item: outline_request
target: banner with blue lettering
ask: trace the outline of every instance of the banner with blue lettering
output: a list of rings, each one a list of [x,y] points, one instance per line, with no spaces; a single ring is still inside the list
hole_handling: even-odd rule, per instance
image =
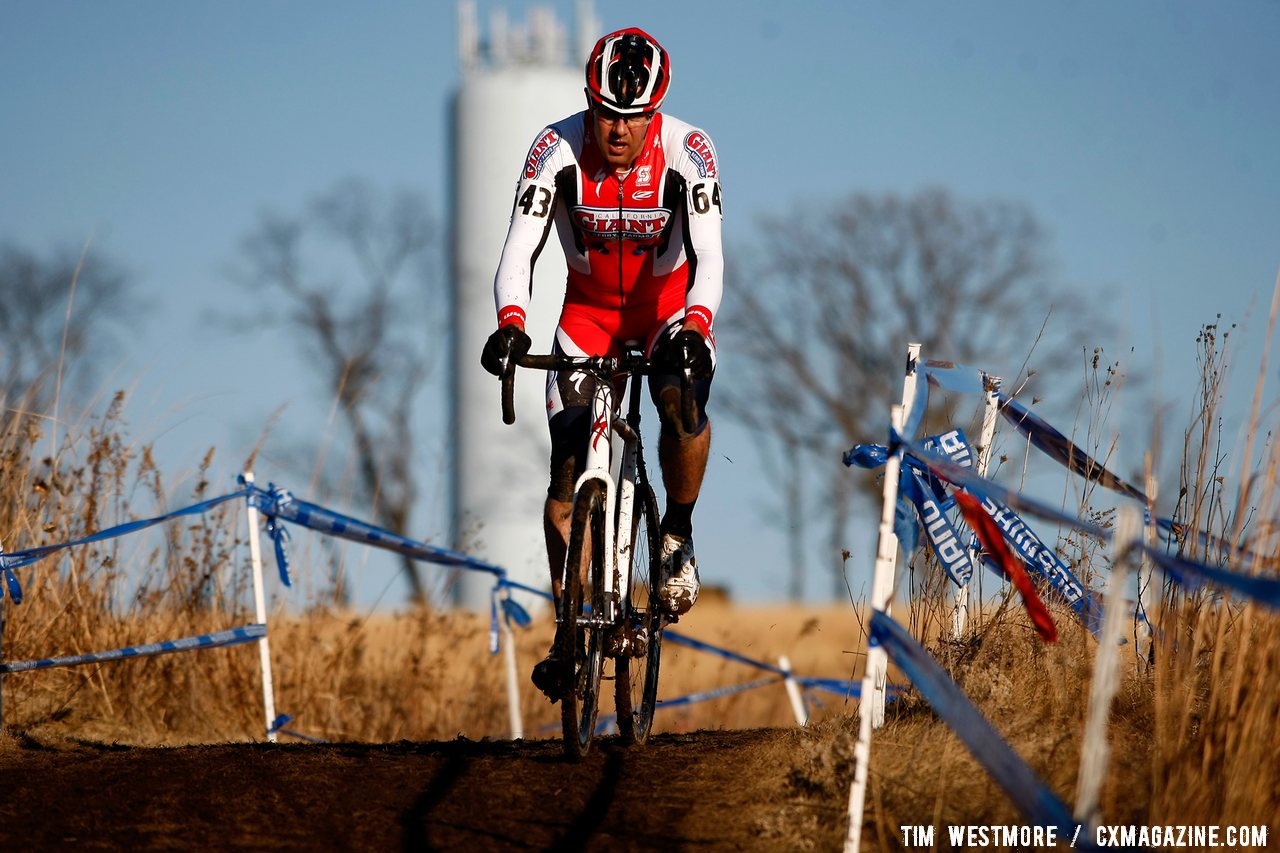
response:
[[[1048,548],[1012,510],[985,496],[981,501],[982,508],[997,524],[1003,537],[1013,546],[1032,572],[1044,578],[1075,611],[1087,629],[1097,636],[1101,628],[1101,597],[1079,581],[1052,549]],[[952,462],[965,468],[972,468],[973,450],[962,430],[954,430],[925,440],[922,445],[931,451],[940,452]],[[998,575],[1004,575],[999,566],[988,558],[983,563]]]
[[[1025,608],[1037,631],[1046,643],[1057,642],[1057,630],[1052,618],[1031,581],[1023,561],[1014,555],[1003,540],[1001,532],[983,508],[979,499],[965,491],[957,491],[956,497],[965,519],[974,531],[989,557],[989,565],[994,563],[1013,584],[1021,596]]]
[[[952,462],[965,468],[973,468],[976,458],[976,454],[963,431],[957,428],[950,431],[923,439],[922,443],[925,448],[946,457]],[[955,499],[948,494],[944,483],[927,470],[927,467],[913,460],[912,464],[926,477],[934,492],[941,502],[942,509],[947,512],[955,507]]]
[[[910,457],[905,457],[900,477],[899,499],[896,507],[894,531],[909,562],[918,544],[919,527],[923,526],[935,553],[952,582],[961,585],[967,583],[972,574],[972,564],[959,536],[946,513],[954,504],[941,482],[931,475],[927,467]],[[973,452],[962,430],[958,429],[924,439],[924,445],[963,466],[972,466]],[[888,456],[887,449],[882,445],[864,444],[853,447],[845,456],[844,463],[870,469],[884,464]]]
[[[896,446],[900,445],[909,455],[908,462],[913,457],[928,468],[934,475],[954,485],[959,486],[980,497],[991,497],[1006,505],[1031,513],[1041,518],[1061,523],[1097,536],[1105,541],[1109,541],[1111,536],[1110,530],[1077,515],[1070,515],[1050,505],[980,476],[975,472],[917,443],[906,440],[900,435],[894,434],[892,438]]]
[[[1102,596],[1085,585],[1074,575],[1053,549],[1049,548],[1013,510],[990,497],[982,497],[981,507],[994,521],[1006,541],[1020,556],[1031,572],[1043,578],[1076,613],[1080,621],[1095,637],[1099,637],[1102,629],[1103,604]],[[992,570],[999,573],[999,566],[989,565]]]
[[[1086,520],[1071,516],[979,476],[967,467],[920,444],[903,442],[909,455],[904,457],[908,465],[923,464],[935,475],[948,482],[965,488],[980,499],[984,508],[1000,528],[1005,539],[1027,564],[1031,571],[1044,577],[1073,610],[1086,628],[1097,637],[1101,629],[1102,596],[1082,584],[1056,554],[1042,542],[1010,507],[1011,503],[1031,509],[1038,514],[1110,540],[1110,531]],[[1002,575],[997,566],[987,565],[994,572]]]
[[[1078,579],[1052,549],[1048,547],[1014,511],[989,496],[981,496],[981,506],[997,525],[1006,541],[1014,548],[1032,573],[1041,576],[1076,613],[1083,625],[1096,636],[1100,635],[1102,620],[1102,597],[1091,590]],[[974,453],[962,431],[954,430],[921,442],[923,446],[932,451],[939,452],[953,463],[964,468],[971,468]],[[999,566],[986,559],[984,564],[996,574],[1004,576]]]
[[[973,467],[974,459],[974,451],[963,430],[957,428],[950,431],[926,438],[920,443],[929,450],[944,456],[953,462],[966,468]]]
[[[902,476],[902,492],[913,504],[934,552],[952,582],[961,586],[967,584],[972,574],[972,564],[959,536],[944,512],[943,508],[918,472],[910,468],[904,468]]]
[[[1032,506],[1055,520],[1110,539],[1110,531],[1032,500],[979,476],[972,470],[973,450],[961,430],[952,431],[928,438],[919,444],[904,443],[908,453],[904,455],[903,494],[916,503],[925,531],[953,581],[962,575],[967,582],[972,573],[966,554],[963,571],[957,566],[964,549],[944,513],[947,504],[925,505],[925,497],[936,494],[936,490],[925,487],[923,478],[916,480],[917,472],[965,487],[980,499],[982,507],[998,526],[1004,538],[1026,564],[1030,572],[1044,579],[1074,612],[1083,626],[1097,637],[1101,635],[1103,596],[1082,583],[1056,553],[1048,547],[1002,498],[1008,497],[1020,504]],[[846,464],[870,467],[887,459],[887,450],[876,445],[857,445],[845,455]],[[999,566],[984,557],[984,563],[995,575],[1005,576]],[[943,524],[951,528],[952,539],[948,540]]]
[[[963,467],[972,467],[974,452],[962,430],[956,429],[922,439],[922,446],[937,456],[947,459]],[[842,462],[847,466],[871,470],[886,464],[889,454],[885,445],[867,443],[855,445],[844,454]],[[950,509],[953,503],[947,498],[943,485],[932,474],[924,463],[910,456],[906,456],[903,462],[925,478],[929,486],[946,509]]]

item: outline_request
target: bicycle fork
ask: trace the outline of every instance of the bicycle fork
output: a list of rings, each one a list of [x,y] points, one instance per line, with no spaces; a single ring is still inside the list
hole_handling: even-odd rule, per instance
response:
[[[614,411],[612,384],[602,381],[596,383],[592,406],[592,418],[585,468],[575,484],[576,495],[587,481],[598,480],[605,494],[603,544],[605,558],[604,589],[605,613],[591,615],[591,622],[604,626],[619,624],[629,590],[631,558],[634,545],[632,533],[635,507],[635,490],[638,436],[626,421]],[[622,439],[623,445],[619,476],[616,483],[612,475],[612,439],[614,432]]]

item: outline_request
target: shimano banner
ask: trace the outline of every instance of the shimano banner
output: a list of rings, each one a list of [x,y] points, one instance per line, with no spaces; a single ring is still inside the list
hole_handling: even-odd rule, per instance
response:
[[[914,505],[933,549],[950,579],[956,584],[962,586],[968,582],[972,574],[972,564],[959,536],[944,512],[942,506],[924,480],[916,470],[909,468],[903,471],[902,492]]]
[[[1025,608],[1037,631],[1046,643],[1057,642],[1057,630],[1052,618],[1036,591],[1021,560],[1014,555],[1003,540],[1002,533],[984,510],[979,499],[967,492],[961,491],[955,494],[966,520],[990,555],[992,561],[1015,586],[1023,600]]]
[[[1031,571],[1041,575],[1075,611],[1083,625],[1097,637],[1101,634],[1103,608],[1102,596],[1082,584],[1054,551],[1043,543],[1030,527],[1010,508],[988,496],[982,496],[981,506],[1000,529],[1005,539],[1022,558]]]

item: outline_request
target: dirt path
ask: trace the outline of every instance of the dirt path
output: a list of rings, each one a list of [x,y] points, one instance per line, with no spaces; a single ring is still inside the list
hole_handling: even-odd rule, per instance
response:
[[[578,766],[564,761],[558,741],[306,745],[267,744],[153,748],[74,743],[49,744],[6,737],[0,747],[0,850],[88,849],[449,850],[839,850],[844,836],[851,749],[849,736],[835,725],[821,730],[772,729],[655,736],[646,746],[628,749],[607,738]]]

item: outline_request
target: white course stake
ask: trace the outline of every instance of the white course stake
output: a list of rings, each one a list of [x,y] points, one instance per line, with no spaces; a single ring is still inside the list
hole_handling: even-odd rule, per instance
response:
[[[864,676],[861,684],[859,708],[859,735],[855,747],[855,771],[850,791],[848,828],[843,853],[858,853],[869,770],[869,755],[872,730],[883,724],[885,696],[887,684],[887,655],[883,648],[869,645]],[[894,454],[886,461],[885,494],[895,496],[895,501],[886,498],[879,533],[878,555],[871,603],[873,610],[881,610],[888,615],[894,590],[893,577],[896,559],[897,540],[893,530],[893,521],[900,468],[900,455]],[[900,430],[904,421],[903,406],[894,405],[891,411],[891,421],[895,430]],[[883,570],[886,565],[888,578],[886,584]],[[880,714],[876,720],[876,708]],[[886,561],[886,548],[889,554]]]
[[[778,658],[779,668],[783,671],[785,688],[798,726],[806,726],[808,719],[807,710],[798,685],[794,679],[788,656],[783,655]]]
[[[989,467],[999,405],[997,394],[1000,380],[996,377],[984,377],[986,388],[986,403],[980,439],[976,473],[981,477],[986,477]],[[970,558],[972,573],[969,582],[957,589],[953,614],[953,637],[959,640],[966,628],[969,606],[969,590],[981,576],[983,568],[977,551],[970,551]],[[978,595],[978,606],[981,607],[981,590],[979,584]]]
[[[891,615],[891,604],[896,581],[896,569],[898,553],[898,541],[893,529],[900,478],[900,456],[891,453],[886,463],[883,486],[883,502],[872,588],[872,607]],[[873,727],[880,728],[884,722],[887,676],[887,656],[879,648],[868,648],[866,671],[872,682],[870,713]],[[921,344],[909,342],[902,404],[891,408],[891,422],[895,432],[899,432],[910,418],[917,385]],[[866,701],[868,695],[864,692],[862,702]]]
[[[523,740],[523,727],[519,693],[516,650],[516,638],[504,613],[499,619],[505,648],[504,652],[506,675],[506,682],[509,712],[509,722],[512,740]]]
[[[1125,588],[1128,575],[1128,555],[1133,545],[1141,540],[1143,525],[1141,511],[1130,505],[1117,506],[1116,522],[1113,534],[1113,563],[1104,598],[1105,612],[1102,633],[1097,649],[1093,676],[1086,713],[1086,722],[1082,746],[1079,782],[1074,813],[1075,818],[1089,830],[1097,824],[1099,798],[1109,762],[1109,746],[1107,737],[1110,709],[1119,685],[1119,656],[1127,615]]]
[[[257,621],[265,627],[267,622],[259,531],[259,512],[252,503],[247,503],[248,535],[250,550]],[[276,715],[275,711],[271,665],[268,635],[266,633],[258,640],[260,656],[260,666],[262,675],[263,697],[267,737],[270,742],[277,742],[278,737],[273,728]],[[254,484],[254,474],[246,471],[243,475],[244,482],[250,485]]]
[[[869,644],[860,694],[859,709],[859,735],[855,748],[855,772],[850,791],[848,828],[844,848],[845,853],[855,853],[859,850],[869,766],[871,731],[883,725],[886,696],[888,660],[884,649]],[[872,588],[871,607],[889,615],[895,586],[898,543],[893,527],[898,493],[901,461],[899,453],[889,455],[885,467],[882,511]],[[921,344],[909,342],[902,404],[891,407],[891,423],[895,432],[900,432],[910,416],[916,392]]]

